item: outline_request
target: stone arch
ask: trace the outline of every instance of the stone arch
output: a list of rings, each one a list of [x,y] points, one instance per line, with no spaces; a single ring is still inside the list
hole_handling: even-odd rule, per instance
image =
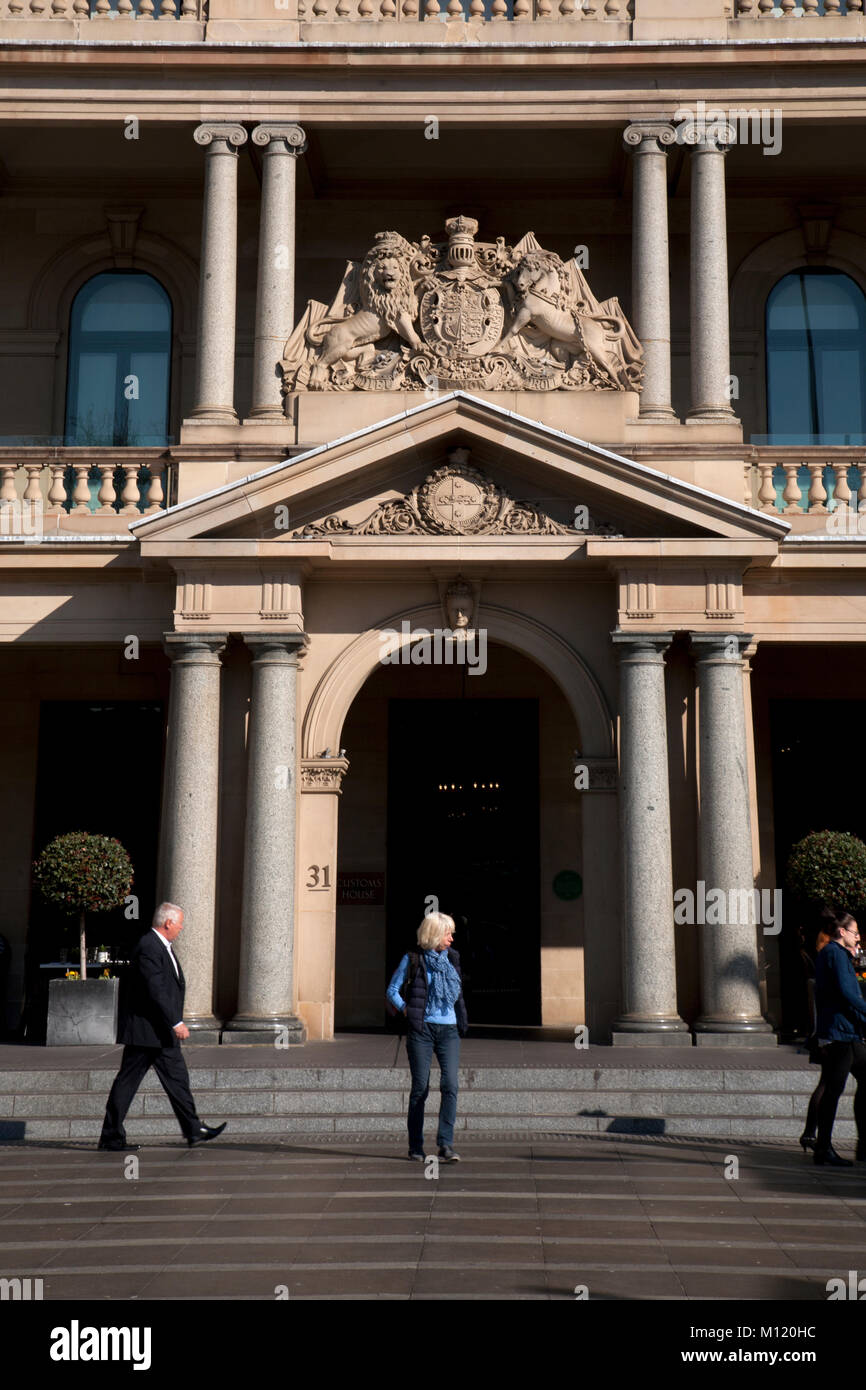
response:
[[[69,317],[73,299],[87,281],[100,272],[118,269],[140,270],[151,275],[164,287],[171,301],[173,326],[170,422],[179,422],[182,412],[185,360],[194,355],[198,290],[198,266],[179,246],[165,238],[148,232],[138,232],[133,251],[121,255],[116,252],[107,229],[72,241],[46,263],[34,280],[27,305],[27,327],[36,331],[54,331],[57,335],[54,363],[51,433],[60,435],[64,428],[68,354]]]
[[[836,230],[830,233],[825,252],[807,254],[803,230],[797,227],[771,237],[754,248],[740,263],[731,280],[732,357],[739,371],[741,387],[746,383],[752,394],[741,404],[739,413],[755,422],[753,433],[766,434],[767,406],[766,383],[765,319],[767,299],[774,286],[787,274],[798,269],[819,266],[837,270],[851,277],[866,295],[866,239],[848,231]]]
[[[547,625],[512,610],[484,603],[484,627],[490,639],[512,647],[539,664],[559,686],[575,718],[582,744],[581,752],[592,757],[611,757],[614,752],[614,725],[609,705],[598,681],[579,653]],[[402,621],[410,621],[415,628],[441,626],[442,612],[437,604],[422,608],[406,609],[383,619],[381,626],[360,634],[332,663],[319,681],[304,715],[301,744],[303,758],[315,758],[328,748],[339,751],[342,729],[353,700],[377,665],[381,650],[380,633],[387,628],[399,634]],[[409,633],[398,644],[411,640]]]

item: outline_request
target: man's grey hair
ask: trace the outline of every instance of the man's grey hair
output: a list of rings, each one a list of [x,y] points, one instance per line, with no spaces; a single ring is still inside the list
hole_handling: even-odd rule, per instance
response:
[[[175,904],[170,902],[163,902],[156,909],[152,921],[152,927],[156,929],[162,928],[170,921],[176,920],[182,913],[182,908]]]

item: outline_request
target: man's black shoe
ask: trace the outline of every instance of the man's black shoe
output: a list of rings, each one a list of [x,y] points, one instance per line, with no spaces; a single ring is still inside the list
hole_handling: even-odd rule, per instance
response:
[[[408,1155],[409,1160],[422,1161],[426,1161],[426,1156],[423,1152],[410,1150]]]
[[[101,1139],[97,1146],[99,1151],[122,1152],[135,1152],[140,1149],[140,1145],[117,1141],[102,1142]]]
[[[438,1155],[439,1159],[444,1162],[456,1162],[460,1161],[460,1156],[449,1146],[443,1146],[439,1148]]]
[[[217,1127],[210,1127],[206,1125],[202,1125],[200,1132],[196,1135],[188,1138],[188,1146],[192,1147],[204,1142],[214,1139],[220,1135],[227,1127],[227,1122]]]
[[[826,1149],[816,1149],[814,1153],[814,1162],[816,1165],[843,1166],[854,1166],[853,1161],[841,1157],[830,1144]]]

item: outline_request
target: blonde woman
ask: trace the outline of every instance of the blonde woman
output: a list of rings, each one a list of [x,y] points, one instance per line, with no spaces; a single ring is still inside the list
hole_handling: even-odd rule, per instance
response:
[[[417,932],[418,951],[408,952],[399,963],[388,988],[387,997],[392,1006],[408,1020],[407,1050],[412,1080],[408,1111],[409,1159],[423,1161],[425,1157],[423,1139],[424,1109],[429,1090],[429,1079],[432,1057],[435,1052],[441,1074],[437,1142],[439,1159],[448,1162],[459,1161],[459,1155],[453,1150],[453,1136],[457,1104],[460,1037],[466,1034],[468,1024],[463,994],[459,954],[450,948],[455,932],[454,919],[443,913],[431,913],[424,918]]]

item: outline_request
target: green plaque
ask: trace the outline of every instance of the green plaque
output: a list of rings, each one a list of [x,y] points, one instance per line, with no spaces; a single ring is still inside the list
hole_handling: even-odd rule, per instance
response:
[[[581,875],[577,872],[572,870],[564,870],[557,873],[552,884],[555,895],[560,899],[566,901],[571,901],[576,899],[582,894],[583,882]]]

